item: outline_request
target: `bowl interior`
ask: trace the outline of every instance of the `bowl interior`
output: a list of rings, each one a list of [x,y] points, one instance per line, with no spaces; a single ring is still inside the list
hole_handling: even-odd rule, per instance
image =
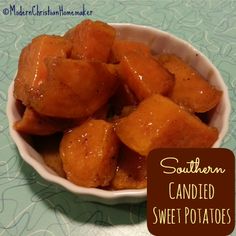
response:
[[[142,42],[150,46],[152,52],[156,54],[162,52],[176,54],[192,66],[204,77],[219,89],[223,91],[223,96],[220,102],[210,120],[210,125],[217,127],[219,131],[219,137],[214,146],[215,147],[219,146],[228,129],[228,122],[230,110],[230,106],[227,89],[221,76],[218,71],[205,56],[186,42],[167,33],[150,27],[128,24],[110,24],[117,29],[118,38]],[[11,136],[15,142],[23,159],[29,164],[45,179],[60,185],[72,192],[78,194],[83,198],[87,200],[99,202],[107,204],[126,203],[131,202],[133,203],[140,202],[146,199],[146,189],[131,190],[120,190],[114,191],[80,187],[60,177],[53,171],[47,167],[39,153],[32,147],[29,137],[21,135],[13,129],[13,123],[20,119],[21,115],[17,107],[17,103],[13,96],[13,81],[8,92],[7,114],[9,122],[9,128]]]

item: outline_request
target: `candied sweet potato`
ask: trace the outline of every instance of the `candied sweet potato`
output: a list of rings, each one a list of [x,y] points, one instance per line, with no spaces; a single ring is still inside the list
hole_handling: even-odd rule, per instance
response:
[[[14,128],[19,132],[24,133],[36,135],[47,135],[55,133],[64,130],[72,125],[73,125],[74,121],[70,120],[55,118],[47,117],[39,114],[32,109],[33,108],[26,107],[22,118],[14,124]]]
[[[136,110],[137,106],[124,106],[121,112],[120,117],[124,117],[130,114],[134,111]]]
[[[96,111],[92,116],[94,119],[101,119],[106,120],[107,118],[108,113],[109,109],[109,104],[107,103],[105,104]]]
[[[174,77],[156,61],[151,57],[142,57],[137,53],[133,53],[127,55],[122,58],[119,68],[119,74],[123,80],[140,101],[154,94],[159,93],[165,95],[173,88],[174,84]]]
[[[41,154],[46,165],[52,169],[54,171],[61,177],[65,178],[66,176],[62,165],[62,161],[59,154],[59,146],[61,138],[61,135],[56,134],[56,135],[45,136],[41,137],[41,136],[34,137],[33,142],[34,140],[36,150]]]
[[[116,32],[114,28],[103,22],[99,21],[84,20],[79,24],[65,34],[64,37],[70,40],[73,45],[72,50],[71,57],[75,59],[82,59],[95,60],[103,62],[107,62],[110,54],[111,49],[115,36]]]
[[[122,40],[118,40],[118,39],[114,41],[111,52],[111,58],[110,60],[114,63],[120,62],[123,56],[126,56],[127,54],[134,53],[139,53],[140,56],[150,55],[151,53],[150,49],[146,44],[138,42],[132,41]]]
[[[26,105],[28,105],[32,95],[38,94],[38,89],[39,87],[47,77],[47,69],[45,63],[45,58],[50,57],[67,57],[69,54],[72,46],[70,42],[64,38],[59,36],[42,35],[33,39],[31,43],[22,50],[19,61],[18,70],[15,81],[14,86],[14,96],[18,99],[22,101]]]
[[[66,173],[67,179],[78,185],[88,187],[93,187],[104,186],[108,186],[115,173],[117,160],[118,144],[118,139],[111,124],[102,120],[95,120],[91,119],[93,120],[88,120],[80,126],[73,129],[64,135],[61,142],[60,147],[60,155],[62,159],[63,163],[63,167]]]
[[[169,99],[158,94],[156,94],[148,98],[141,102],[136,110],[126,117],[117,122],[116,132],[121,141],[130,148],[135,151],[144,156],[148,155],[150,151],[156,148],[165,148],[180,147],[184,148],[205,147],[211,147],[218,137],[218,132],[216,128],[209,127],[193,115],[183,110],[177,105]]]
[[[153,56],[149,47],[143,43],[116,39],[116,29],[102,21],[85,20],[65,33],[64,37],[43,35],[34,38],[31,43],[22,50],[19,61],[18,70],[14,86],[14,95],[17,100],[17,109],[22,118],[13,125],[19,133],[32,134],[33,147],[42,155],[45,163],[44,167],[50,171],[54,170],[59,175],[80,186],[112,190],[145,188],[147,184],[147,156],[154,148],[197,148],[211,147],[218,138],[218,130],[205,124],[219,101],[222,93],[212,86],[199,74],[177,56],[165,54]]]
[[[174,74],[176,79],[174,87],[169,96],[172,100],[179,104],[190,108],[193,112],[197,112],[201,113],[206,112],[210,110],[216,106],[219,102],[221,97],[221,92],[211,85],[195,70],[187,64],[181,59],[174,55],[162,54],[157,57],[158,62],[159,62],[169,71]]]
[[[116,174],[112,180],[110,185],[111,189],[136,189],[145,188],[147,185],[147,168],[146,157],[144,157],[133,151],[124,145],[122,145],[120,151],[118,159]]]
[[[128,106],[134,106],[138,104],[138,100],[137,99],[126,84],[121,83],[117,89],[115,93],[110,100],[111,108],[110,106],[111,113],[116,115],[120,115],[123,108],[123,107]]]
[[[33,98],[31,100],[32,107],[38,112],[45,115],[66,118],[79,118],[88,116],[92,114],[107,102],[108,100],[113,94],[117,86],[118,80],[115,73],[113,74],[111,69],[108,65],[98,62],[58,58],[54,58],[47,61],[48,72],[48,79],[41,85],[41,95]]]
[[[45,150],[41,152],[43,157],[44,161],[46,164],[48,166],[54,171],[61,177],[65,178],[66,176],[62,165],[62,161],[60,157],[58,149],[52,148],[51,146],[51,148],[47,150],[45,148]]]

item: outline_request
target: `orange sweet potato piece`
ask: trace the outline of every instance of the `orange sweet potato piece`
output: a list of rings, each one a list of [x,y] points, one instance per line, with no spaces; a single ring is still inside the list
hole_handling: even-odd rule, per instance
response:
[[[101,119],[106,120],[108,114],[109,108],[109,104],[107,103],[105,104],[96,111],[92,116],[94,119]]]
[[[172,75],[150,56],[151,57],[142,57],[137,53],[132,53],[134,54],[129,54],[123,57],[120,64],[119,69],[119,74],[123,80],[140,101],[152,95],[152,94],[159,93],[165,95],[173,88],[174,84],[174,78]]]
[[[130,148],[135,151],[144,156],[148,155],[150,151],[156,148],[165,148],[180,147],[184,148],[205,147],[212,147],[218,136],[218,132],[216,128],[209,127],[193,115],[183,110],[177,105],[169,99],[158,94],[156,94],[148,98],[141,102],[135,111],[128,116],[121,119],[117,123],[116,132],[121,141]]]
[[[59,154],[59,146],[61,139],[61,135],[55,134],[57,135],[43,136],[44,137],[40,136],[34,137],[33,141],[36,149],[41,155],[42,156],[45,163],[45,164],[58,174],[61,177],[65,178],[66,176],[62,165],[62,161]]]
[[[62,119],[56,118],[52,118],[41,115],[33,110],[32,108],[26,107],[25,111],[21,120],[17,121],[14,125],[14,128],[19,132],[30,134],[39,135],[47,135],[62,131],[69,127],[73,125],[73,121],[71,120]]]
[[[123,145],[122,144],[120,151],[119,158],[118,156],[117,170],[115,175],[111,182],[111,186],[110,184],[111,189],[136,189],[145,188],[147,185],[147,170],[146,157],[144,157],[135,152]]]
[[[52,148],[51,146],[51,150],[45,150],[42,154],[44,161],[46,164],[48,166],[54,171],[61,177],[65,178],[66,176],[66,175],[63,168],[62,161],[60,157],[58,149]]]
[[[67,179],[78,185],[88,187],[93,187],[104,186],[108,186],[115,173],[117,161],[118,143],[118,139],[111,124],[102,120],[97,120],[91,119],[82,124],[81,126],[74,128],[63,136],[60,146],[60,155],[62,159],[63,163],[63,167],[66,173]]]
[[[127,54],[134,53],[139,53],[141,57],[142,56],[149,55],[151,54],[150,49],[146,44],[138,42],[133,41],[121,40],[115,40],[111,51],[111,60],[113,63],[120,62],[123,56],[126,56]]]
[[[110,102],[111,104],[112,115],[113,114],[120,115],[121,112],[124,106],[134,106],[138,104],[138,101],[134,94],[130,91],[129,87],[125,84],[121,83],[117,89],[115,93],[112,97]]]
[[[157,57],[158,62],[159,62],[169,71],[175,75],[176,81],[174,87],[169,96],[172,100],[179,104],[190,108],[194,112],[205,112],[210,110],[216,106],[219,102],[221,97],[222,92],[218,90],[207,82],[199,73],[187,64],[181,59],[174,55],[162,54]]]
[[[80,118],[88,116],[92,114],[107,102],[108,100],[113,94],[117,86],[118,80],[115,73],[112,72],[112,68],[105,64],[98,62],[57,58],[47,60],[48,72],[48,79],[41,85],[41,95],[33,98],[31,102],[32,107],[38,112],[45,115],[66,118]]]
[[[57,36],[42,35],[33,39],[31,43],[22,50],[19,61],[18,70],[14,85],[14,96],[18,99],[22,101],[26,105],[28,105],[32,95],[36,95],[40,86],[47,77],[47,69],[45,63],[45,58],[50,57],[67,57],[69,54],[72,46],[70,42],[63,37]]]
[[[128,115],[134,111],[136,110],[137,106],[124,106],[121,112],[120,117],[124,117]]]
[[[65,34],[64,37],[70,40],[73,45],[72,49],[71,58],[78,59],[84,59],[95,60],[103,62],[107,62],[109,57],[111,48],[115,37],[116,32],[114,28],[103,22],[98,21],[84,20],[79,24]]]

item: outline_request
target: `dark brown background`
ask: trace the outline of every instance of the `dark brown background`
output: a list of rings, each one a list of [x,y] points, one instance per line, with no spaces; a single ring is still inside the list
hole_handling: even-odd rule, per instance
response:
[[[155,235],[203,235],[225,235],[229,234],[233,231],[235,223],[234,215],[235,209],[235,169],[235,161],[233,153],[229,150],[225,149],[216,149],[210,148],[208,149],[158,149],[151,152],[148,158],[148,176],[147,199],[147,218],[148,228],[151,233]],[[231,223],[229,224],[186,224],[184,222],[184,207],[196,208],[230,208]],[[175,181],[175,186],[180,183],[189,184],[210,184],[214,185],[215,191],[214,199],[208,200],[177,199],[173,200],[169,198],[168,186],[171,181]],[[199,167],[203,168],[208,166],[215,167],[220,167],[226,170],[224,174],[164,174],[163,172],[164,168],[159,164],[162,159],[171,156],[175,157],[179,159],[179,163],[172,161],[170,166],[179,167],[185,167],[190,166],[185,163],[200,157],[200,163]],[[155,221],[155,217],[153,213],[153,207],[162,208],[181,208],[181,223],[177,224],[177,216],[176,219],[176,224],[172,225],[164,224],[153,224]],[[226,215],[226,221],[229,219]]]

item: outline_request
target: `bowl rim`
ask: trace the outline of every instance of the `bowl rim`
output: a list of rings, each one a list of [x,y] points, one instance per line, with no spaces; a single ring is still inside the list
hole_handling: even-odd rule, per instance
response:
[[[147,195],[147,188],[139,189],[110,190],[106,190],[95,188],[88,188],[79,186],[74,184],[68,180],[51,173],[42,165],[36,159],[41,158],[39,153],[36,152],[21,136],[13,127],[13,124],[16,120],[15,114],[17,113],[16,107],[14,105],[16,100],[13,95],[14,83],[15,76],[11,83],[8,90],[8,98],[7,103],[6,112],[8,119],[10,135],[15,143],[22,158],[25,162],[29,164],[32,168],[36,170],[39,175],[44,179],[51,182],[55,183],[74,193],[87,198],[92,197],[91,201],[93,201],[108,204],[126,203],[130,203],[141,202],[145,200]],[[130,28],[138,30],[143,30],[148,33],[150,31],[154,34],[159,34],[167,36],[180,43],[183,44],[191,50],[197,52],[214,71],[218,77],[218,81],[219,85],[224,92],[222,98],[225,104],[224,118],[222,122],[224,125],[217,140],[213,146],[213,147],[219,147],[228,130],[229,124],[229,118],[231,109],[230,104],[228,89],[219,71],[207,57],[188,42],[184,40],[179,38],[172,34],[153,27],[148,26],[129,23],[108,23],[116,28]],[[35,159],[31,157],[27,150],[33,151],[37,158]]]

